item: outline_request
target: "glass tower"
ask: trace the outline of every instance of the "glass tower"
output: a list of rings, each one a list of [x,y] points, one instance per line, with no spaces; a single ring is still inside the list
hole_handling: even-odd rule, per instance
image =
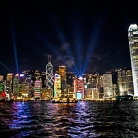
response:
[[[66,85],[66,66],[59,66],[59,73],[61,77],[61,98],[67,98],[68,94],[67,96]]]
[[[129,26],[128,33],[129,44],[130,56],[131,60],[132,72],[133,80],[134,92],[134,96],[138,96],[138,26],[136,24],[132,24]]]
[[[103,74],[103,83],[104,93],[104,97],[105,97],[109,98],[113,96],[113,91],[112,78],[112,74],[110,73],[105,73],[107,74]]]
[[[53,90],[53,67],[51,63],[51,57],[53,56],[49,55],[48,56],[48,64],[46,66],[46,87],[49,89]]]

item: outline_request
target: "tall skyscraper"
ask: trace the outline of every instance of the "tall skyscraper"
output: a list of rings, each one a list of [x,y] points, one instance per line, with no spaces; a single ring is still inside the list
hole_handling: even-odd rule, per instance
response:
[[[61,98],[66,98],[67,97],[66,84],[66,66],[59,66],[59,73],[61,77]]]
[[[138,26],[135,24],[131,24],[129,27],[128,32],[129,46],[130,54],[131,62],[132,72],[133,80],[134,92],[134,96],[138,96]]]
[[[53,56],[49,55],[48,56],[48,64],[46,66],[46,88],[53,90],[53,67],[51,63],[51,57]]]
[[[61,76],[59,74],[55,74],[54,77],[54,98],[61,98]]]
[[[40,98],[41,96],[41,92],[42,84],[41,80],[36,80],[34,83],[34,97],[36,98]]]
[[[118,79],[117,84],[118,82],[118,87],[119,93],[117,94],[122,95],[134,94],[133,93],[133,85],[132,76],[132,72],[130,68],[124,68],[126,69],[121,70],[123,69],[115,70],[117,71]]]
[[[111,98],[109,97],[113,96],[113,92],[112,79],[112,75],[109,71],[109,73],[103,74],[103,83],[104,93],[104,97]]]
[[[13,74],[12,73],[8,73],[5,81],[5,89],[6,97],[8,97],[8,99],[11,98],[12,94],[12,88]]]
[[[84,97],[84,78],[80,77],[79,78],[75,78],[74,81],[74,93],[76,94],[76,98],[79,99],[85,98]]]
[[[17,75],[13,76],[13,95],[16,96],[14,97],[19,96],[19,74],[15,74]]]

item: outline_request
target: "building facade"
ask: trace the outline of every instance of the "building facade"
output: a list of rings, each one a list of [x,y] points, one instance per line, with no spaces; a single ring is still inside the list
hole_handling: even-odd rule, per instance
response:
[[[27,97],[29,94],[29,83],[27,82],[22,82],[22,96]]]
[[[112,74],[110,73],[105,73],[107,74],[103,74],[103,82],[104,96],[105,98],[109,98],[113,96],[113,91],[112,78]]]
[[[79,99],[85,98],[84,97],[84,86],[85,88],[84,83],[84,79],[81,77],[77,78],[75,78],[74,81],[74,93],[76,94],[76,98]]]
[[[136,24],[132,24],[129,26],[128,33],[129,44],[130,56],[131,62],[132,72],[133,80],[134,92],[134,96],[138,96],[138,26]]]
[[[13,96],[15,97],[19,96],[19,74],[15,74],[17,75],[13,76]]]
[[[67,98],[68,91],[67,93],[66,88],[66,66],[59,66],[59,71],[58,71],[61,77],[61,98]]]
[[[55,74],[54,77],[54,98],[61,98],[61,76],[59,74]]]
[[[34,98],[40,98],[41,96],[42,88],[42,84],[41,80],[36,80],[34,83]]]
[[[49,89],[53,90],[53,65],[51,63],[51,57],[48,57],[48,64],[46,66],[46,88]],[[49,60],[49,58],[50,58],[50,59]]]

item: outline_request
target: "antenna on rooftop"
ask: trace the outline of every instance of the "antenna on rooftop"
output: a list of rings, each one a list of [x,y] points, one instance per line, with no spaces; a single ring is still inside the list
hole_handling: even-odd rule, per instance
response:
[[[51,62],[52,55],[48,55],[48,63]]]

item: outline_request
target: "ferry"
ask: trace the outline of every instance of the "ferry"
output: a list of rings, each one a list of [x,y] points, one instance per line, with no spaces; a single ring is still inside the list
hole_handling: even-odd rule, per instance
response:
[[[133,96],[131,95],[122,95],[120,96],[116,96],[116,100],[119,101],[133,101]]]
[[[52,101],[52,103],[77,103],[79,101],[77,99],[69,98],[53,98]]]

